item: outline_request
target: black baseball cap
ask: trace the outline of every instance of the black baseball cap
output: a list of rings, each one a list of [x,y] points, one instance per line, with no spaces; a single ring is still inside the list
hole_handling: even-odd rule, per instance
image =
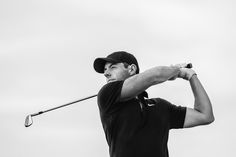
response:
[[[125,63],[130,64],[128,65],[135,64],[137,66],[137,70],[136,73],[139,73],[139,68],[137,60],[133,55],[127,52],[123,51],[116,51],[118,52],[114,52],[109,55],[105,58],[99,58],[95,59],[94,64],[95,65],[93,65],[96,72],[100,73],[104,73],[104,67],[107,62],[114,63]]]

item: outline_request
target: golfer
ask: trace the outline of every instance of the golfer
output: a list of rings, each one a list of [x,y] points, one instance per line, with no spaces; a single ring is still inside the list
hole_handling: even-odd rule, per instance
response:
[[[112,53],[105,58],[97,58],[94,62],[94,68],[96,72],[101,73],[106,77],[107,83],[101,89],[98,94],[97,102],[99,107],[101,120],[109,148],[110,157],[168,157],[168,149],[167,145],[169,129],[186,128],[209,124],[214,121],[214,117],[211,103],[207,94],[197,76],[194,70],[186,68],[186,64],[180,64],[172,66],[158,66],[139,73],[139,66],[137,60],[132,54],[122,51]],[[156,98],[148,99],[148,96],[145,90],[152,86],[168,81],[172,81],[178,78],[181,78],[189,82],[194,96],[194,107],[192,108],[177,106],[161,98]]]

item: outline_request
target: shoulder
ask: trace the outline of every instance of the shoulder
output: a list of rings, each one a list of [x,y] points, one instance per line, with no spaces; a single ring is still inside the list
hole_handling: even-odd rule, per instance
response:
[[[108,93],[113,92],[117,90],[122,87],[122,86],[124,82],[125,81],[114,81],[116,82],[111,82],[106,84],[100,89],[98,93],[98,97],[102,96],[104,94],[110,94]]]
[[[124,81],[114,81],[116,82],[112,82],[107,84],[102,87],[98,93],[97,101],[100,108],[104,110],[104,109],[108,110],[106,109],[111,109],[114,104],[118,103],[120,100],[120,95]]]
[[[149,103],[155,103],[160,114],[166,118],[169,124],[170,128],[182,128],[184,124],[184,121],[186,113],[186,107],[178,106],[174,104],[173,104],[166,100],[161,98],[156,98],[152,99],[148,99]]]

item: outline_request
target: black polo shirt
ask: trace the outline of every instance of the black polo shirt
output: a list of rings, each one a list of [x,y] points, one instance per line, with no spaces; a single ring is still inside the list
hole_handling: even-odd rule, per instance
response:
[[[182,107],[173,105],[167,101],[163,99],[159,98],[151,99],[146,99],[149,105],[145,105],[144,107],[141,107],[139,99],[134,98],[124,102],[120,102],[120,97],[121,91],[124,81],[117,81],[106,84],[102,88],[98,94],[98,104],[100,112],[101,119],[107,142],[109,146],[110,157],[168,157],[168,150],[167,145],[169,130],[173,128],[181,128],[183,127],[186,111],[186,107]]]

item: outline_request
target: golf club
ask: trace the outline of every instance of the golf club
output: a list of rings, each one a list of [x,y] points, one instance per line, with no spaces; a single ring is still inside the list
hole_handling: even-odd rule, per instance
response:
[[[25,127],[28,127],[32,125],[33,124],[33,120],[32,117],[45,113],[50,111],[55,110],[59,108],[61,108],[75,103],[89,99],[97,96],[97,94],[90,96],[80,99],[76,101],[71,102],[60,106],[49,109],[44,111],[40,111],[36,113],[28,115],[25,120]],[[192,64],[190,63],[186,65],[186,68],[192,68]]]
[[[33,120],[32,117],[35,116],[45,113],[50,111],[55,110],[59,108],[61,108],[75,103],[89,99],[97,96],[97,94],[94,95],[80,99],[66,104],[56,107],[43,111],[40,111],[36,113],[28,115],[25,120],[25,127],[28,127],[32,125],[33,124]]]

